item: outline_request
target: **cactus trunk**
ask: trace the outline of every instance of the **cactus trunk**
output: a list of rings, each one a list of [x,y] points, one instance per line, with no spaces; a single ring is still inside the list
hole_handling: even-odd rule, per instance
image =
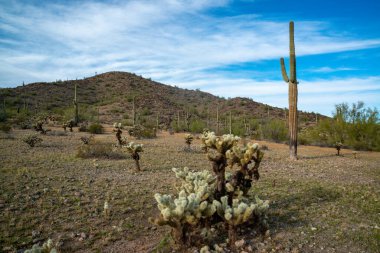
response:
[[[133,96],[133,107],[132,111],[133,125],[134,127],[136,124],[136,117],[135,102],[135,96]]]
[[[75,88],[74,99],[73,101],[75,114],[74,117],[74,125],[77,126],[79,122],[78,108],[77,95],[77,85],[75,82]]]
[[[287,75],[283,57],[280,60],[283,80],[288,83],[289,87],[289,92],[288,96],[289,100],[289,111],[288,115],[289,135],[289,139],[290,159],[297,159],[297,143],[298,121],[298,112],[297,108],[298,96],[298,89],[297,85],[298,85],[296,74],[296,59],[295,55],[294,34],[294,22],[291,21],[289,24],[290,56],[290,79]]]
[[[229,134],[232,134],[232,114],[230,110],[229,117]]]

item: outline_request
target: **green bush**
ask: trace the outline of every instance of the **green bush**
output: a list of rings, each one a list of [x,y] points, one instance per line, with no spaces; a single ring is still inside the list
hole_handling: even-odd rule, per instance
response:
[[[104,131],[104,129],[102,125],[98,123],[95,123],[91,124],[88,128],[88,132],[89,132],[93,134],[102,134]]]
[[[97,141],[90,140],[88,144],[79,146],[77,152],[77,157],[84,158],[97,158],[118,159],[122,159],[126,158],[125,154],[122,153],[112,146],[112,144],[108,143],[104,143]]]
[[[12,128],[11,125],[10,125],[6,123],[0,123],[0,131],[7,133],[8,133],[10,132]]]
[[[350,107],[348,104],[344,103],[336,105],[335,111],[333,115],[333,119],[324,119],[318,122],[316,126],[301,133],[301,141],[314,145],[333,147],[336,142],[341,142],[345,147],[349,147],[358,150],[367,150],[380,151],[380,121],[378,109],[365,108],[363,102],[358,102]]]
[[[204,122],[200,120],[195,120],[190,123],[190,132],[195,133],[202,133],[204,128],[206,128],[206,126],[205,122]]]
[[[262,135],[263,139],[271,140],[277,142],[283,142],[287,140],[288,134],[288,130],[287,130],[285,122],[277,119],[274,119],[269,121],[262,125],[260,130]]]

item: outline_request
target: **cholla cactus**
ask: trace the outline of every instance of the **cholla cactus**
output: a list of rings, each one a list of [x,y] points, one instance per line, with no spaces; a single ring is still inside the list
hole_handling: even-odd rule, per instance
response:
[[[23,138],[23,142],[27,143],[30,147],[33,147],[37,144],[43,141],[43,140],[36,135],[34,134],[30,135],[28,135]]]
[[[231,166],[237,165],[241,169],[236,172],[231,181],[233,187],[239,187],[246,194],[251,187],[253,178],[258,180],[260,176],[258,169],[264,154],[259,148],[259,145],[256,143],[249,143],[243,147],[235,146],[231,149],[226,152],[227,163]],[[254,164],[250,169],[249,166],[252,162]]]
[[[217,200],[213,200],[213,194],[215,190],[215,178],[209,171],[191,172],[188,168],[180,169],[173,168],[173,170],[176,174],[176,177],[182,179],[182,183],[178,197],[174,199],[172,196],[168,195],[155,194],[155,198],[158,203],[158,207],[161,213],[159,218],[149,220],[156,225],[168,225],[172,227],[172,235],[175,241],[181,245],[185,245],[190,239],[191,228],[197,225],[201,221],[213,216],[216,211]]]
[[[228,225],[229,244],[233,247],[235,243],[237,237],[236,230],[236,226],[240,225],[246,222],[251,219],[253,214],[256,213],[261,214],[267,210],[269,206],[269,201],[263,201],[256,197],[256,203],[250,202],[240,194],[238,197],[233,199],[231,205],[228,204],[229,200],[229,196],[223,196],[220,201],[216,201],[215,203],[217,210],[218,215],[223,218]]]
[[[116,132],[116,138],[118,142],[118,145],[121,146],[126,144],[126,137],[124,138],[122,138],[122,130],[123,128],[121,123],[120,122],[118,123],[114,123],[113,128],[114,126],[113,132]]]
[[[47,242],[46,242],[41,246],[40,246],[37,244],[35,244],[32,248],[25,251],[23,252],[26,253],[57,253],[57,251],[54,247],[53,241],[50,239],[49,238]]]
[[[143,145],[141,144],[137,144],[133,142],[131,142],[124,146],[122,146],[126,148],[131,155],[131,156],[135,161],[136,168],[138,171],[142,170],[140,169],[140,165],[139,163],[140,157],[139,153],[142,152],[143,152]]]
[[[33,126],[36,131],[42,134],[46,134],[47,130],[43,129],[43,124],[46,123],[42,120],[38,120],[34,125],[35,126]]]
[[[212,149],[217,151],[217,155],[212,155],[208,152],[208,157],[212,164],[214,173],[217,175],[217,194],[216,192],[217,197],[221,197],[221,196],[225,195],[225,168],[227,163],[225,153],[235,145],[239,142],[240,138],[238,136],[230,135],[231,134],[220,136],[216,136],[214,132],[204,132],[201,138],[202,142],[207,149]]]
[[[75,122],[72,120],[68,120],[70,121],[65,122],[62,126],[65,132],[66,132],[66,129],[69,128],[70,132],[73,132],[73,127],[75,126]]]
[[[190,148],[192,141],[193,143],[194,137],[192,134],[186,134],[184,138],[185,138],[185,141],[188,147],[187,148],[188,150],[192,149]]]
[[[340,154],[340,151],[343,145],[341,142],[336,142],[335,145],[335,147],[337,151],[337,156],[341,155]]]
[[[214,149],[220,153],[223,154],[228,150],[231,148],[240,141],[240,137],[232,135],[233,134],[228,134],[221,136],[216,136],[214,132],[204,132],[201,138],[203,144],[207,147],[211,149]]]

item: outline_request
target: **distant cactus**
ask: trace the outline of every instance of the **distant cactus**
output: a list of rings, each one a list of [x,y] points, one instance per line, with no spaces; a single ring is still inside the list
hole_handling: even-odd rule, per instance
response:
[[[194,139],[194,136],[191,134],[186,134],[185,137],[185,142],[187,145],[187,150],[191,150],[191,145]]]
[[[137,144],[133,142],[131,142],[124,146],[131,155],[132,159],[135,161],[136,169],[137,171],[141,171],[139,160],[140,160],[140,156],[139,153],[142,152],[143,152],[143,145],[141,144]]]
[[[24,251],[24,253],[57,253],[57,251],[54,247],[53,241],[50,239],[49,238],[47,242],[46,242],[41,246],[37,245],[39,244],[32,245],[34,246],[30,249]]]
[[[79,122],[78,104],[77,97],[77,83],[75,83],[74,86],[74,97],[73,101],[75,114],[74,112],[74,118],[73,122],[74,126],[77,126]]]
[[[65,132],[66,132],[66,129],[69,128],[70,132],[73,132],[73,127],[75,126],[75,122],[72,120],[68,120],[70,121],[65,122],[62,126]]]
[[[337,154],[335,155],[340,156],[340,151],[343,145],[341,142],[336,142],[335,145],[336,151],[337,149]]]
[[[43,124],[46,123],[42,120],[37,120],[34,125],[33,128],[34,126],[35,131],[36,131],[42,134],[46,134],[47,132],[48,131],[43,128]]]
[[[117,133],[116,134],[116,138],[119,146],[125,145],[126,143],[126,139],[127,141],[126,137],[124,138],[122,138],[122,131],[123,127],[121,123],[114,123],[113,128],[114,126],[113,132]]]
[[[22,140],[23,140],[23,142],[27,143],[30,147],[34,147],[37,144],[42,142],[43,140],[36,135],[34,134],[29,135],[25,136]]]

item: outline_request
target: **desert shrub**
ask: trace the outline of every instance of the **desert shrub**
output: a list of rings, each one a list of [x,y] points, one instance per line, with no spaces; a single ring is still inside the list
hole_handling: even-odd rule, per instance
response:
[[[80,124],[78,130],[80,132],[87,132],[88,130],[88,126],[87,122],[84,122]]]
[[[314,145],[327,146],[334,147],[336,142],[342,143],[345,147],[349,147],[358,150],[369,150],[380,151],[380,123],[379,113],[376,108],[373,109],[364,107],[364,103],[358,102],[350,107],[349,105],[345,103],[339,104],[335,106],[335,111],[332,119],[326,119],[320,120],[316,126],[306,131],[303,134],[302,138],[306,139],[307,142]]]
[[[90,132],[92,134],[102,134],[104,131],[104,129],[102,125],[98,123],[95,123],[91,124],[88,128],[88,132]]]
[[[204,128],[206,127],[206,125],[203,121],[199,120],[193,120],[192,122],[191,120],[190,127],[190,132],[195,133],[202,133]]]
[[[262,135],[263,139],[271,140],[277,142],[283,142],[287,140],[288,133],[287,130],[285,122],[280,120],[274,119],[267,122],[263,125],[262,125],[260,130]]]
[[[90,139],[90,142],[86,145],[80,145],[78,148],[77,153],[77,157],[84,158],[98,158],[117,159],[121,159],[125,158],[125,155],[112,146],[112,144],[108,143],[103,143],[95,140],[91,141]]]
[[[34,134],[29,135],[25,136],[22,140],[23,140],[23,142],[27,143],[30,147],[34,147],[37,144],[42,142],[43,140],[41,138]]]
[[[137,125],[128,130],[129,135],[138,139],[143,138],[155,138],[156,136],[156,129],[154,128],[149,128],[139,125]]]
[[[180,169],[172,168],[177,178],[181,180],[178,197],[158,193],[154,195],[161,213],[157,219],[150,218],[151,222],[157,225],[167,225],[172,228],[171,235],[180,250],[186,247],[205,241],[204,231],[226,227],[228,232],[229,246],[234,249],[237,238],[237,227],[256,222],[266,227],[266,212],[269,206],[268,201],[262,201],[257,196],[253,198],[248,194],[254,180],[259,180],[259,173],[258,169],[264,154],[260,150],[258,144],[249,143],[243,147],[238,145],[240,138],[232,135],[215,136],[214,132],[205,132],[201,139],[208,152],[208,158],[211,162],[214,174],[207,170],[192,172],[188,168]],[[227,164],[233,169],[233,173],[226,173],[225,169]],[[224,222],[224,226],[217,225]],[[223,232],[218,230],[217,234]]]
[[[6,123],[0,123],[0,131],[5,132],[3,133],[8,133],[10,132],[12,128],[10,124]]]
[[[54,131],[49,131],[47,134],[47,135],[52,136],[67,136],[67,133],[63,131],[59,131],[53,130]]]

